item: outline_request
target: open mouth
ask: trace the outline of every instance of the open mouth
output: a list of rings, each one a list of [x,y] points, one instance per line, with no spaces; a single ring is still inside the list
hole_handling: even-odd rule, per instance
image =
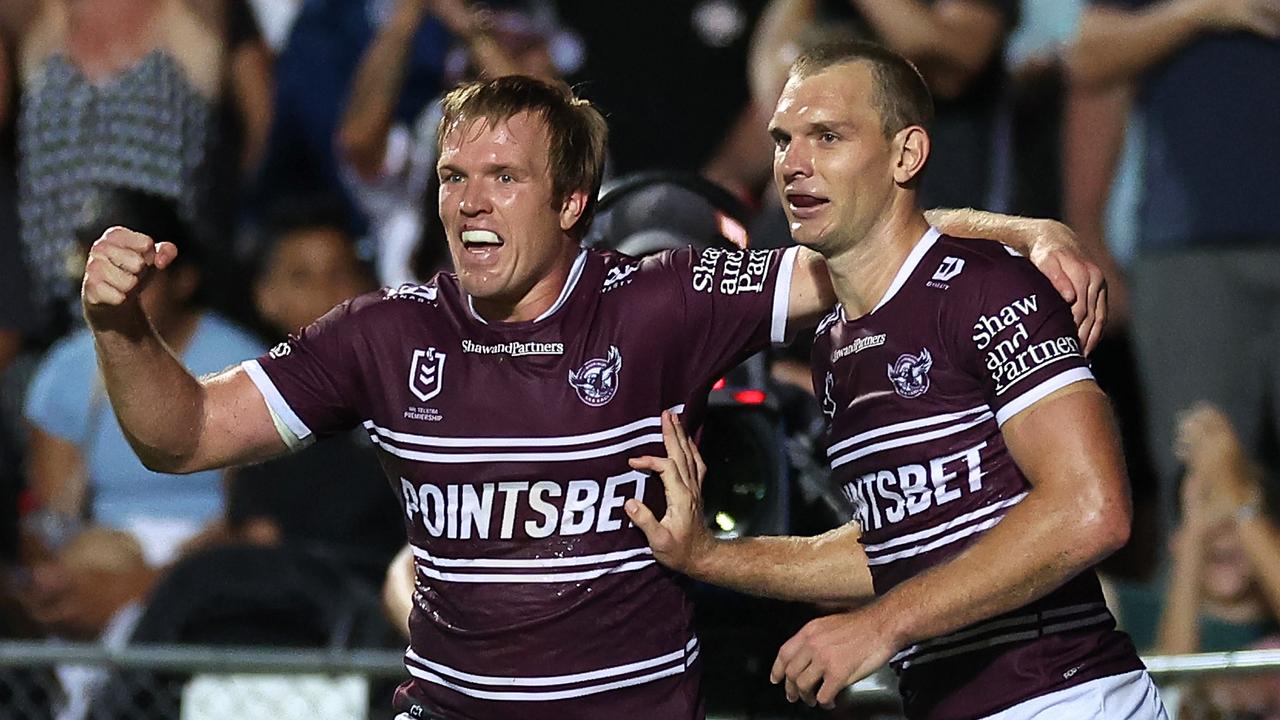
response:
[[[464,230],[461,234],[461,240],[465,249],[470,250],[486,250],[499,247],[503,245],[503,241],[501,237],[492,231],[475,229],[471,230]]]
[[[799,193],[790,193],[786,195],[788,201],[793,207],[802,208],[810,208],[825,204],[828,200],[818,196]]]

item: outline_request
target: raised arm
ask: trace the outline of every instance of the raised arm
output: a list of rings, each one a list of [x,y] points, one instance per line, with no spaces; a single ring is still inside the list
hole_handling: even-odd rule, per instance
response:
[[[648,456],[631,460],[632,467],[658,473],[664,485],[668,508],[660,521],[638,500],[629,500],[624,507],[635,525],[644,532],[659,563],[696,579],[754,595],[786,600],[850,604],[874,595],[872,582],[856,524],[850,523],[815,537],[754,537],[720,541],[710,534],[703,518],[701,486],[706,471],[700,456],[674,415],[665,411],[662,422],[666,459]]]
[[[1031,492],[996,525],[958,556],[905,581],[862,610],[829,616],[813,621],[781,648],[770,677],[776,682],[786,679],[788,696],[830,705],[840,690],[884,665],[896,652],[916,642],[940,636],[1022,606],[1050,592],[1126,544],[1129,535],[1130,505],[1124,463],[1107,397],[1091,382],[1077,382],[1056,391],[1005,422],[1002,434],[1014,460],[1032,484]]]
[[[99,363],[108,395],[125,435],[142,462],[155,472],[182,473],[263,460],[285,452],[286,446],[259,391],[239,367],[197,381],[158,336],[137,299],[150,273],[163,272],[178,254],[172,243],[157,243],[145,235],[118,227],[109,229],[90,249],[82,291],[84,314],[93,333]]]
[[[1087,8],[1083,14],[1077,38],[1068,55],[1068,67],[1073,81],[1086,85],[1101,85],[1130,82],[1204,33],[1245,31],[1273,39],[1280,37],[1280,6],[1273,0],[1168,0],[1139,10],[1131,10],[1107,5]]]

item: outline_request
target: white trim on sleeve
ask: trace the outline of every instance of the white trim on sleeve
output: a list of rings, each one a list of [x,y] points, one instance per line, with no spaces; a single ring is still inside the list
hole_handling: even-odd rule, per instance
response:
[[[262,395],[270,412],[282,439],[292,450],[306,444],[312,437],[312,431],[296,414],[283,397],[257,360],[245,360],[241,366]]]
[[[1090,369],[1086,367],[1080,367],[1065,371],[1042,382],[1019,396],[1011,402],[997,411],[996,417],[998,425],[1002,426],[1008,420],[1018,413],[1057,390],[1077,382],[1095,379]]]
[[[770,335],[772,343],[779,344],[786,342],[787,318],[789,310],[790,291],[794,266],[799,250],[799,245],[785,250],[782,254],[775,283],[772,310],[771,331]]]

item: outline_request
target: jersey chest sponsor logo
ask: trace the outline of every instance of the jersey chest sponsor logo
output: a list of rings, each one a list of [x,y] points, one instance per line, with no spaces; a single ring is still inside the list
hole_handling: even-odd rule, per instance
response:
[[[981,463],[981,451],[988,444],[984,441],[963,451],[931,459],[924,463],[903,465],[899,467],[868,472],[845,484],[841,491],[854,507],[854,515],[863,531],[877,530],[897,523],[934,507],[940,507],[961,497],[966,489],[970,493],[982,490],[984,473]]]
[[[410,391],[421,401],[425,402],[439,394],[442,388],[446,355],[433,347],[425,349],[415,349],[411,360],[408,383]]]
[[[849,344],[832,352],[830,361],[832,364],[849,355],[859,353],[865,350],[883,345],[886,341],[886,333],[881,333],[875,335],[859,338]]]
[[[904,398],[916,398],[926,393],[930,386],[930,380],[928,374],[932,367],[933,361],[930,353],[927,349],[923,349],[919,355],[905,354],[900,356],[895,363],[888,365],[888,376],[892,383],[895,391]]]
[[[405,512],[411,523],[419,523],[430,536],[454,539],[482,539],[545,538],[553,535],[566,536],[609,532],[632,527],[622,507],[629,497],[643,501],[647,475],[638,471],[630,471],[601,481],[593,479],[518,481],[438,485],[426,483],[418,485],[402,477],[401,488]]]
[[[461,346],[464,353],[485,354],[504,354],[516,357],[530,355],[562,355],[564,351],[564,344],[560,342],[528,342],[514,341],[488,345],[465,339],[461,341]]]
[[[591,407],[599,407],[608,403],[616,394],[618,387],[620,370],[622,366],[622,356],[617,347],[611,345],[606,358],[594,358],[589,360],[579,369],[570,371],[568,381],[581,401]]]

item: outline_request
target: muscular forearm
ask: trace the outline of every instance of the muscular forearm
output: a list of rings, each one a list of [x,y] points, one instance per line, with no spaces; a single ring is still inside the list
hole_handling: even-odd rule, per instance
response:
[[[857,541],[856,526],[847,525],[816,537],[756,537],[714,542],[688,570],[688,574],[696,579],[749,594],[785,600],[847,604],[869,597],[874,593],[865,555]]]
[[[359,173],[367,177],[373,177],[381,169],[394,109],[404,82],[412,39],[427,10],[418,3],[404,3],[383,27],[358,66],[345,112],[338,133],[338,144],[347,159]]]
[[[975,623],[1015,609],[1037,600],[1115,551],[1117,545],[1093,541],[1090,536],[1103,530],[1082,523],[1068,497],[1057,498],[1032,491],[1023,502],[1013,508],[1004,519],[957,558],[915,577],[891,590],[878,604],[887,622],[896,624],[900,647],[956,631]]]
[[[1199,616],[1201,579],[1203,568],[1204,535],[1185,526],[1174,549],[1172,570],[1158,629],[1156,648],[1157,652],[1175,654],[1196,652],[1199,648]]]
[[[130,313],[119,312],[108,327],[94,327],[94,340],[104,381],[111,403],[126,437],[142,462],[150,469],[165,472],[183,472],[196,451],[203,418],[203,389],[160,338],[140,309]]]
[[[1010,509],[1003,519],[957,556],[897,586],[877,603],[894,637],[904,646],[954,631],[974,623],[1013,610],[1041,598],[1128,542],[1130,507],[1119,440],[1106,396],[1091,383],[1076,383],[1054,393],[1005,423],[1002,432],[1012,457],[1033,486],[1022,502]]]
[[[1140,11],[1133,11],[1110,8],[1095,8],[1087,10],[1083,16],[1077,38],[1067,55],[1069,70],[1073,81],[1085,85],[1100,85],[1131,81],[1184,45],[1203,29],[1197,0],[1170,0]]]
[[[929,223],[945,234],[957,237],[989,239],[1008,245],[1024,255],[1031,255],[1034,239],[1040,235],[1040,225],[1051,221],[1013,216],[971,209],[935,209],[924,212]]]

